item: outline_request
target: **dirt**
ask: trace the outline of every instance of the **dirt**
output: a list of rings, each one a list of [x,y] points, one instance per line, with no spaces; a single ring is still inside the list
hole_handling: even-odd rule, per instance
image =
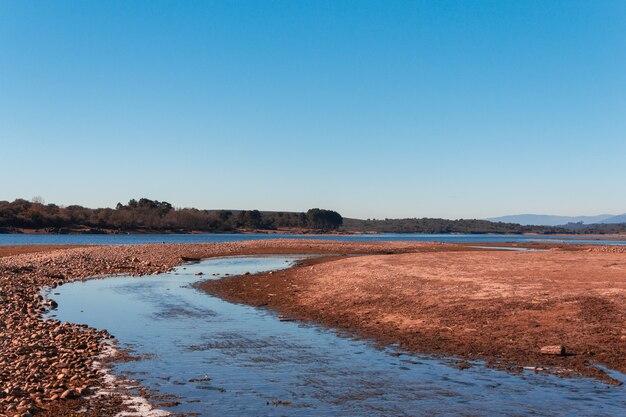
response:
[[[305,262],[291,270],[204,282],[202,289],[231,301],[272,308],[291,318],[311,321],[352,332],[385,343],[395,343],[412,352],[445,356],[454,355],[465,359],[486,361],[495,366],[516,370],[526,367],[545,369],[554,373],[591,376],[617,384],[597,364],[626,373],[626,248],[607,246],[597,247],[570,246],[539,252],[479,251],[447,251],[353,257],[341,259],[327,257]],[[547,345],[564,345],[568,352],[563,357],[540,354],[540,348]]]
[[[278,239],[274,240],[205,244],[165,244],[126,246],[48,247],[0,247],[0,415],[69,416],[83,408],[92,416],[111,416],[124,407],[121,395],[106,395],[104,373],[94,365],[106,349],[110,337],[106,331],[46,319],[44,315],[55,304],[38,296],[41,289],[104,274],[145,275],[166,272],[187,258],[268,254],[312,254],[327,255],[286,271],[207,282],[204,289],[229,299],[274,308],[292,316],[350,330],[383,342],[398,342],[411,351],[482,359],[503,363],[555,366],[602,377],[602,373],[591,366],[594,361],[624,372],[626,248],[574,246],[556,246],[548,252],[514,253],[472,248],[468,245],[404,242],[344,242]],[[565,344],[574,355],[565,357],[544,357],[535,352],[544,344]],[[73,399],[59,398],[70,389]],[[90,395],[104,391],[104,396]]]
[[[48,252],[53,250],[66,249],[70,249],[80,247],[80,245],[12,245],[8,246],[0,246],[0,258],[3,257],[29,253],[44,252]]]
[[[273,240],[258,242],[238,242],[214,244],[164,244],[131,246],[45,247],[28,246],[20,247],[4,247],[0,263],[0,415],[21,415],[51,413],[54,409],[53,415],[64,415],[82,406],[84,398],[93,398],[90,393],[97,392],[104,386],[105,374],[93,365],[103,352],[110,337],[106,331],[46,319],[44,314],[55,307],[55,303],[40,296],[42,288],[51,287],[97,275],[120,274],[138,276],[165,272],[183,262],[183,258],[205,258],[218,256],[285,253],[290,254],[313,253],[328,254],[336,252],[363,253],[402,253],[428,246],[424,244],[398,243],[387,245],[364,243],[340,243],[313,241]],[[98,399],[99,408],[95,415],[107,415],[104,409],[108,403]]]

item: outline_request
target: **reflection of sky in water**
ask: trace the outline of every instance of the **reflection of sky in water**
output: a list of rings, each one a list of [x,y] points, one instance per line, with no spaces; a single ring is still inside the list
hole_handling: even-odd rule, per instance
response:
[[[53,298],[59,302],[58,319],[109,329],[123,346],[131,346],[139,353],[147,355],[145,360],[116,364],[115,372],[133,374],[146,386],[164,394],[177,394],[181,404],[170,409],[176,412],[196,412],[203,416],[314,416],[327,415],[350,416],[459,415],[623,415],[626,410],[626,388],[605,385],[588,379],[565,379],[528,373],[518,376],[476,366],[466,370],[459,370],[434,360],[406,355],[394,356],[365,342],[337,336],[332,332],[294,322],[280,322],[271,312],[226,302],[207,295],[188,285],[200,279],[211,279],[213,273],[234,274],[284,268],[295,258],[281,257],[220,258],[180,267],[173,273],[139,278],[119,277],[65,285],[56,289]],[[291,405],[274,404],[275,401],[291,402]],[[203,277],[194,276],[199,271],[204,273]]]
[[[626,240],[596,239],[585,238],[581,239],[577,236],[541,235],[534,236],[528,235],[470,234],[380,234],[358,235],[320,235],[258,234],[136,234],[132,235],[102,234],[59,235],[51,234],[0,234],[0,245],[48,244],[46,245],[81,244],[111,245],[160,243],[192,243],[215,242],[232,242],[250,240],[264,240],[281,238],[326,240],[337,241],[365,241],[369,242],[384,241],[448,242],[455,243],[502,243],[511,242],[570,243],[595,244],[626,245]]]

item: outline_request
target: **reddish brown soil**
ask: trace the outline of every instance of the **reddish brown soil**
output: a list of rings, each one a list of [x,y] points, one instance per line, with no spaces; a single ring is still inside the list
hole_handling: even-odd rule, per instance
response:
[[[205,283],[205,289],[235,300],[259,305],[265,304],[295,316],[358,332],[382,341],[399,341],[405,347],[417,352],[451,354],[510,363],[560,365],[590,374],[589,361],[596,361],[624,372],[625,306],[626,248],[571,246],[540,253],[511,253],[477,249],[461,245],[401,242],[346,242],[287,240],[269,240],[216,244],[166,244],[131,246],[52,247],[48,246],[0,247],[0,414],[19,415],[69,416],[84,407],[94,416],[109,416],[122,406],[119,398],[85,396],[74,400],[60,400],[57,396],[68,389],[80,393],[83,386],[97,392],[103,383],[102,374],[93,367],[95,356],[103,351],[107,332],[45,319],[41,315],[53,304],[38,297],[39,289],[95,275],[122,273],[135,276],[164,272],[188,258],[264,254],[366,254],[360,257],[325,257],[288,271]],[[542,357],[536,352],[542,344],[564,343],[576,355],[564,358]]]
[[[69,249],[79,247],[78,245],[74,246],[68,245],[19,245],[15,246],[0,246],[0,257],[3,257],[28,253],[43,252],[47,252],[52,250],[63,249]]]
[[[43,409],[36,413],[36,417],[114,417],[121,412],[128,412],[128,408],[124,405],[121,397],[112,395],[104,395],[99,397],[81,398],[55,402],[50,405],[48,409]],[[76,410],[81,410],[80,414]]]
[[[485,360],[495,365],[545,367],[555,372],[577,373],[611,380],[593,365],[595,362],[626,373],[626,248],[568,246],[567,250],[557,249],[540,252],[470,251],[445,251],[445,245],[440,252],[352,257],[343,259],[325,258],[307,262],[291,270],[205,282],[201,288],[232,301],[266,306],[296,318],[318,322],[335,328],[346,329],[383,342],[399,342],[401,346],[414,352]],[[543,345],[566,345],[570,356],[545,356],[538,352]]]
[[[102,374],[94,366],[95,357],[103,352],[108,332],[46,319],[41,315],[55,304],[42,298],[38,292],[45,286],[53,286],[95,275],[122,273],[135,276],[164,272],[183,261],[182,257],[207,258],[216,256],[285,253],[402,253],[426,248],[428,244],[399,243],[387,245],[364,243],[355,244],[309,241],[271,240],[273,241],[186,245],[163,244],[134,246],[44,247],[31,246],[19,247],[5,247],[0,262],[0,415],[18,415],[39,414],[59,416],[70,415],[79,407],[83,407],[85,400],[61,400],[65,396],[84,396],[94,415],[109,416],[107,409],[118,409],[121,401],[103,401],[89,396],[89,392],[99,391],[103,383]]]

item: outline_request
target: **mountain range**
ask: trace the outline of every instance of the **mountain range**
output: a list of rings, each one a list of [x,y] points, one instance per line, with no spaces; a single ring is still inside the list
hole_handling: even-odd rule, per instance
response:
[[[527,214],[511,215],[489,218],[484,220],[496,222],[515,223],[523,225],[561,226],[570,223],[577,223],[581,222],[586,225],[593,224],[611,224],[626,223],[626,212],[625,214],[617,215],[606,214],[593,216],[562,216],[554,215],[532,214]]]

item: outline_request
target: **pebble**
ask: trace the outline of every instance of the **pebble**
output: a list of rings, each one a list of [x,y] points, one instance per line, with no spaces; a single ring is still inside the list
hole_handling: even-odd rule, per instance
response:
[[[552,355],[561,356],[566,354],[566,350],[565,346],[559,345],[552,345],[548,346],[545,346],[541,347],[540,352],[543,354],[548,355]]]
[[[38,411],[48,407],[52,403],[66,399],[94,394],[104,382],[94,367],[95,360],[104,351],[106,341],[115,337],[106,331],[46,318],[45,312],[58,307],[58,303],[41,295],[43,289],[50,290],[69,282],[81,281],[89,277],[105,274],[121,274],[137,276],[166,272],[181,262],[181,256],[199,258],[251,253],[260,249],[293,247],[305,249],[309,243],[275,240],[268,241],[178,245],[174,244],[152,245],[83,247],[2,257],[0,261],[0,415],[17,416],[37,415]],[[342,245],[333,244],[327,249],[330,254],[340,250]],[[318,242],[321,251],[328,243]],[[362,243],[361,248],[365,252],[369,246]],[[401,243],[396,246],[407,246],[416,244]],[[371,252],[379,249],[371,245]]]

